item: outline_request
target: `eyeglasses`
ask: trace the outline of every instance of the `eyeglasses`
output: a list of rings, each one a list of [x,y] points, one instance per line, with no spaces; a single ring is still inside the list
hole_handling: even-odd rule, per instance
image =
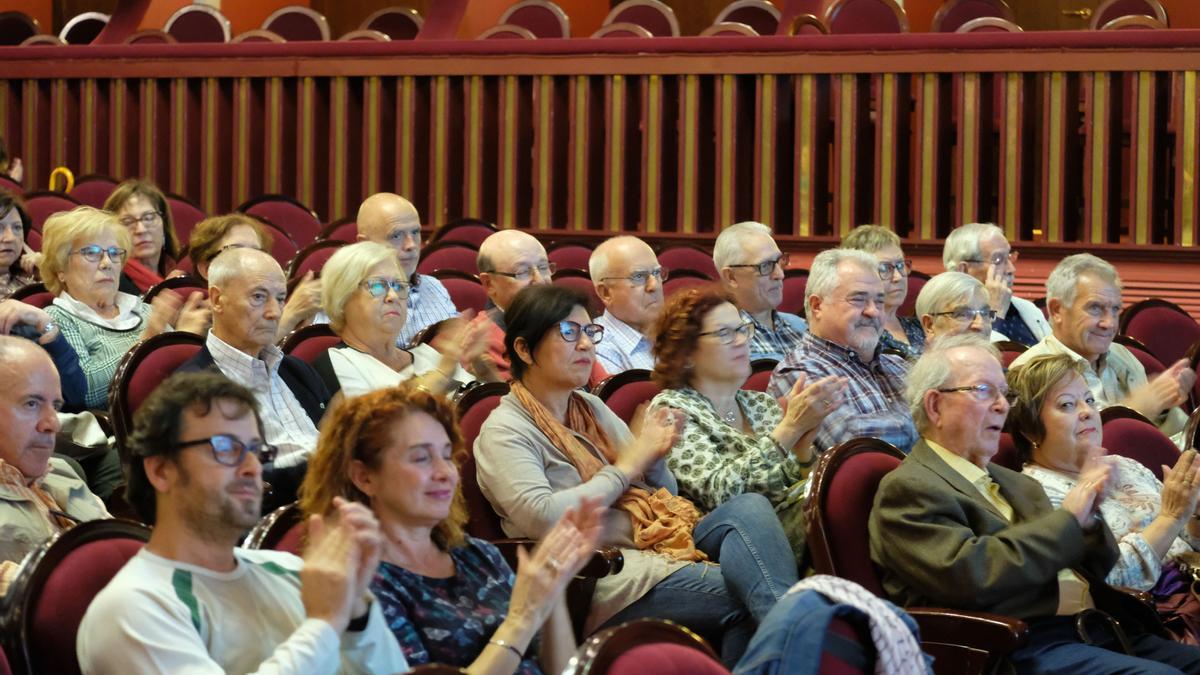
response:
[[[535,269],[542,278],[548,278],[554,274],[557,268],[555,263],[549,262],[532,267],[519,269],[515,272],[507,272],[491,271],[490,274],[495,274],[508,277],[521,282],[527,281],[531,278]]]
[[[912,267],[912,260],[908,259],[892,262],[880,262],[877,268],[878,273],[881,280],[888,281],[892,278],[894,274],[898,274],[902,277],[906,277],[911,273]]]
[[[210,445],[213,458],[220,464],[227,466],[240,466],[244,459],[247,452],[252,453],[262,465],[269,464],[276,458],[278,451],[276,446],[255,440],[248,444],[242,442],[234,436],[226,434],[218,434],[208,438],[178,443],[175,447],[180,449],[188,447],[206,444]]]
[[[1016,403],[1019,397],[1016,393],[985,383],[975,385],[945,388],[938,388],[937,391],[942,393],[969,392],[976,401],[990,403],[1002,398],[1007,401],[1010,406]]]
[[[559,332],[564,341],[571,343],[578,342],[581,334],[586,335],[593,344],[600,343],[604,335],[604,327],[595,323],[582,325],[577,322],[568,320],[561,320],[558,325]]]
[[[645,286],[649,279],[652,277],[660,282],[664,281],[668,279],[669,273],[667,269],[659,267],[653,270],[644,270],[635,272],[627,276],[621,277],[606,277],[599,280],[602,282],[612,280],[625,280],[629,282],[634,286]]]
[[[736,335],[744,337],[748,340],[753,337],[755,330],[754,325],[752,321],[747,321],[735,327],[724,327],[714,331],[702,332],[697,335],[702,336],[715,336],[721,344],[727,345],[733,343]]]
[[[987,323],[994,322],[997,313],[989,308],[980,308],[960,307],[949,311],[932,313],[931,316],[950,316],[956,321],[963,323],[972,323],[977,316]]]
[[[262,251],[260,247],[248,244],[232,243],[224,246],[219,249],[217,255],[231,249],[252,249]]]
[[[777,258],[754,264],[739,264],[727,265],[731,268],[754,268],[758,276],[768,276],[772,273],[777,265],[782,269],[786,270],[791,255],[787,253],[783,253]]]
[[[123,263],[127,255],[127,250],[115,246],[106,248],[96,245],[89,245],[70,252],[76,254],[82,257],[87,261],[93,263],[99,263],[103,255],[107,255],[110,261],[117,263]]]
[[[1015,250],[1011,250],[1007,252],[999,251],[995,253],[986,261],[982,259],[970,259],[963,261],[969,263],[981,263],[986,262],[992,265],[997,266],[1003,265],[1007,259],[1015,264],[1019,257],[1019,251]]]
[[[128,228],[133,228],[139,222],[147,228],[151,227],[160,221],[162,214],[157,211],[149,211],[137,216],[126,216],[119,219],[120,224]]]
[[[397,279],[392,279],[380,277],[374,277],[366,280],[360,283],[361,287],[367,290],[370,295],[375,298],[383,297],[389,289],[395,293],[399,298],[404,299],[409,296],[411,285],[407,282]]]

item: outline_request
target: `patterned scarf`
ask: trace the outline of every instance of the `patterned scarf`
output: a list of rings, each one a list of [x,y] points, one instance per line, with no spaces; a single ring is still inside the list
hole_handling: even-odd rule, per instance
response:
[[[24,475],[15,467],[0,460],[0,482],[31,501],[36,509],[52,527],[57,534],[73,527],[77,523],[61,512],[59,506],[52,496],[40,487],[38,479],[29,483]]]
[[[692,532],[702,514],[689,500],[672,494],[663,487],[652,493],[645,488],[632,486],[616,501],[615,508],[628,512],[633,527],[634,545],[640,550],[650,550],[684,561],[704,561],[707,555],[695,548]],[[615,461],[617,454],[589,404],[575,392],[569,399],[565,426],[519,382],[513,381],[511,389],[517,400],[532,416],[536,425],[575,467],[585,483],[607,464],[591,453],[575,435],[577,433],[592,442],[609,463]]]

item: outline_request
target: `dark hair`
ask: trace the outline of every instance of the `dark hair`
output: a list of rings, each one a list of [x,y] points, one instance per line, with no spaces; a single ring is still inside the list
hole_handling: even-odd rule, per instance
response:
[[[692,371],[687,365],[697,348],[704,318],[711,311],[720,305],[733,302],[716,284],[706,284],[676,293],[668,298],[656,321],[655,328],[655,339],[652,349],[655,359],[655,366],[652,374],[653,380],[665,389],[679,389],[689,384]]]
[[[581,291],[563,286],[549,285],[531,285],[518,292],[504,314],[505,324],[505,343],[512,379],[521,381],[528,367],[518,356],[514,346],[517,339],[523,338],[531,355],[549,330],[567,317],[576,306],[587,308],[588,299]]]
[[[26,211],[23,200],[18,196],[0,189],[0,218],[4,217],[11,211],[15,209],[21,221],[23,230],[22,235],[23,242],[28,240],[28,234],[33,227],[31,218]],[[13,277],[25,274],[20,265],[20,254],[9,268],[8,273]]]
[[[1046,354],[1034,357],[1020,366],[1010,369],[1007,374],[1007,381],[1011,392],[1017,394],[1017,401],[1012,405],[1008,414],[1006,427],[1011,433],[1019,463],[1023,465],[1032,461],[1032,453],[1034,446],[1042,442],[1045,436],[1045,428],[1041,418],[1041,413],[1050,391],[1072,373],[1083,376],[1085,369],[1083,361],[1076,361],[1066,354]]]
[[[175,456],[179,454],[180,432],[184,410],[190,410],[199,415],[208,415],[217,400],[233,401],[238,404],[238,417],[253,413],[260,435],[264,434],[258,403],[250,390],[215,371],[176,373],[160,383],[141,405],[134,416],[133,430],[127,441],[130,455],[127,471],[127,499],[145,523],[155,523],[156,500],[154,487],[149,483],[142,458],[158,455]]]
[[[152,203],[161,215],[164,232],[164,248],[160,256],[159,269],[153,270],[163,277],[170,271],[167,267],[169,257],[174,263],[180,260],[181,246],[173,225],[171,211],[165,195],[155,184],[145,180],[131,179],[119,184],[104,202],[103,209],[115,214],[128,200],[138,195],[142,196]]]

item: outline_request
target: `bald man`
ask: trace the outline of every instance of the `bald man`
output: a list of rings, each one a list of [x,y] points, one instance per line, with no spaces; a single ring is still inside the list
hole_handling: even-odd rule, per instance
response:
[[[358,239],[372,241],[390,246],[395,250],[400,266],[411,285],[407,301],[408,317],[397,341],[398,346],[406,347],[422,329],[437,322],[457,316],[458,311],[444,286],[434,277],[417,273],[416,269],[420,258],[421,244],[420,216],[414,205],[406,199],[394,193],[377,193],[367,198],[361,205],[357,215]]]
[[[666,275],[649,245],[634,236],[621,236],[606,240],[596,247],[589,260],[589,274],[606,311],[594,321],[605,328],[604,338],[596,347],[597,358],[610,375],[632,369],[654,369],[654,361],[651,351],[650,331],[663,305],[663,282]]]
[[[4,593],[21,560],[38,545],[77,522],[110,517],[102,502],[64,460],[52,456],[59,425],[57,411],[63,404],[59,375],[47,352],[32,341],[20,337],[0,336],[0,400],[0,489],[0,596]]]

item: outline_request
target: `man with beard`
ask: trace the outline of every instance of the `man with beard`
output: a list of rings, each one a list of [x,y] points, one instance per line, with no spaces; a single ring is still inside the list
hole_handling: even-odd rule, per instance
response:
[[[878,263],[874,256],[858,250],[832,249],[820,253],[814,258],[805,290],[805,307],[809,328],[794,351],[775,368],[769,383],[769,392],[777,398],[787,395],[802,373],[810,383],[830,375],[847,378],[845,403],[829,413],[819,427],[814,440],[815,451],[822,452],[848,439],[866,436],[884,440],[907,452],[918,437],[904,397],[906,362],[902,357],[883,353],[879,346],[885,290],[878,272]]]
[[[307,524],[308,541],[303,559],[281,551],[237,549],[236,544],[258,518],[262,493],[262,467],[273,458],[275,448],[266,443],[254,393],[216,373],[178,374],[163,382],[139,409],[129,443],[132,453],[128,494],[143,519],[154,526],[150,540],[94,599],[80,625],[76,646],[83,673],[257,672],[262,673],[393,673],[407,670],[407,663],[377,604],[367,589],[379,561],[382,540],[377,520],[365,506],[336,499],[337,517],[314,516]]]
[[[720,283],[744,318],[754,323],[754,332],[750,341],[751,359],[782,359],[798,346],[807,327],[804,320],[796,315],[776,310],[783,299],[784,272],[788,263],[788,256],[780,251],[772,236],[771,229],[761,223],[748,221],[731,225],[722,231],[714,244],[713,259],[720,276]]]
[[[1047,300],[1052,332],[1012,362],[1011,367],[1021,366],[1037,355],[1063,353],[1085,365],[1083,375],[1099,409],[1114,405],[1124,405],[1141,412],[1182,448],[1191,447],[1182,432],[1187,422],[1187,414],[1178,406],[1186,402],[1197,375],[1189,368],[1187,359],[1181,359],[1150,380],[1143,366],[1129,350],[1113,341],[1118,329],[1122,300],[1122,284],[1115,267],[1098,257],[1085,253],[1065,257],[1046,278]]]
[[[652,340],[648,333],[663,305],[663,283],[667,272],[659,265],[654,251],[644,242],[634,236],[621,236],[606,240],[594,250],[589,260],[589,274],[606,311],[594,321],[605,328],[605,339],[596,345],[596,356],[609,375],[632,369],[653,369]]]

